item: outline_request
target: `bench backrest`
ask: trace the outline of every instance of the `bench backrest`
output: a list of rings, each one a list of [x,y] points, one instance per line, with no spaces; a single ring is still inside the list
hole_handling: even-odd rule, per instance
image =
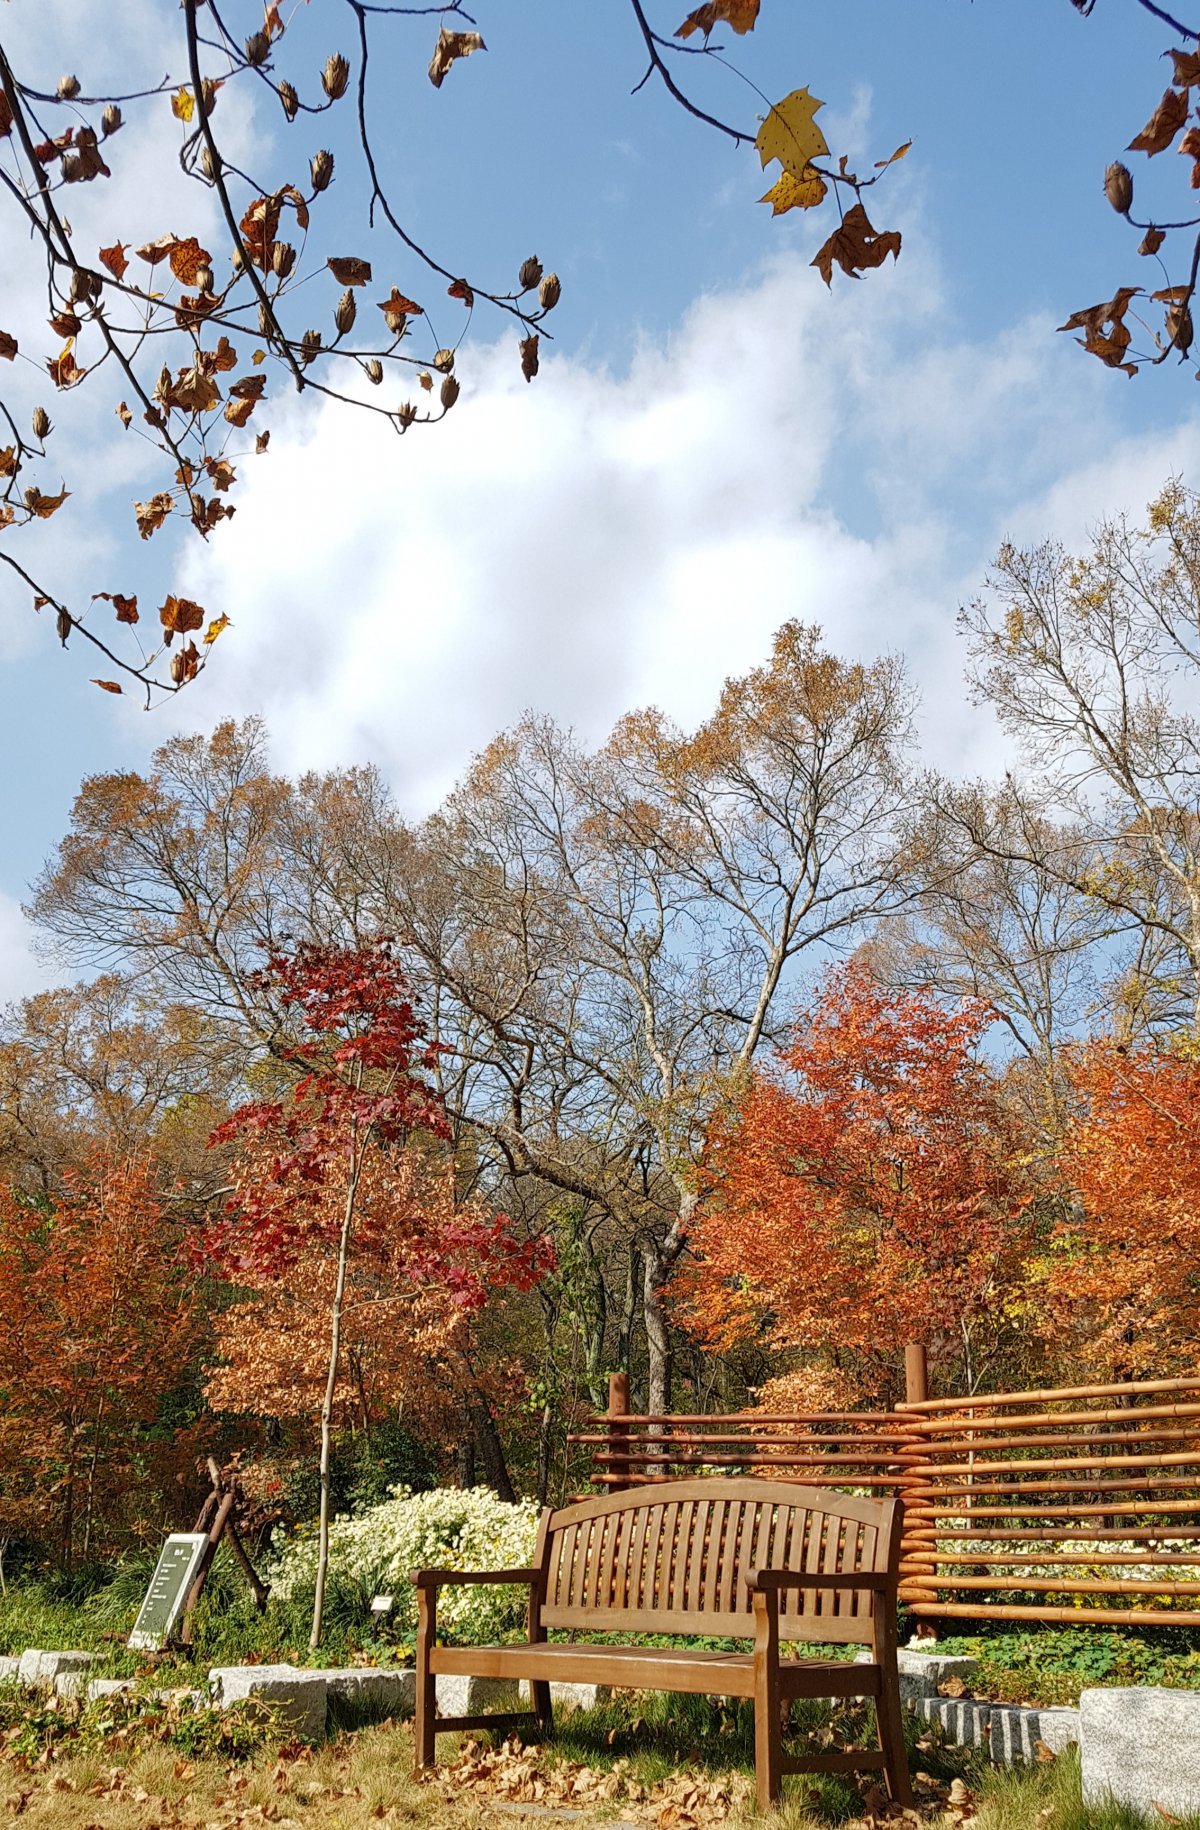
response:
[[[537,1559],[545,1574],[541,1619],[545,1628],[743,1637],[753,1634],[752,1603],[742,1575],[755,1567],[829,1573],[868,1570],[895,1573],[899,1555],[898,1504],[775,1481],[710,1477],[648,1485],[543,1514]],[[834,1590],[821,1592],[791,1591],[781,1598],[780,1634],[790,1640],[869,1643],[873,1640],[873,1598],[869,1591]]]

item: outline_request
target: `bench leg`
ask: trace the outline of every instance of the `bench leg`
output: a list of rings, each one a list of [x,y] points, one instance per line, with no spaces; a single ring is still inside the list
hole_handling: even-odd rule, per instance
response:
[[[755,1765],[758,1810],[766,1814],[782,1802],[781,1700],[778,1665],[778,1618],[776,1597],[756,1593],[753,1600],[756,1630],[754,1659]]]
[[[432,1592],[421,1588],[418,1592],[418,1630],[416,1648],[416,1671],[414,1725],[414,1770],[418,1774],[435,1766],[436,1720],[436,1675],[429,1669],[431,1648],[436,1642],[436,1601]]]
[[[552,1727],[552,1705],[549,1681],[532,1681],[530,1685],[533,1708],[540,1726],[545,1732]]]
[[[891,1802],[903,1808],[911,1807],[913,1803],[898,1689],[893,1688],[885,1683],[875,1700],[877,1735],[880,1749],[886,1762],[885,1773],[886,1788]]]

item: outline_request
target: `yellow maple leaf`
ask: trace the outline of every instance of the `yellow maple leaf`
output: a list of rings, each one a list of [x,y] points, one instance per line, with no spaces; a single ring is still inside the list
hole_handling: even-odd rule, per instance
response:
[[[805,87],[792,92],[779,103],[773,105],[760,127],[755,141],[764,167],[772,160],[778,160],[786,172],[801,183],[804,179],[805,169],[813,159],[830,153],[821,129],[815,124],[814,115],[824,104]]]
[[[202,639],[206,646],[210,645],[217,640],[226,628],[230,626],[230,619],[223,613],[210,622]]]
[[[778,215],[794,208],[808,209],[818,206],[825,198],[828,188],[823,178],[813,167],[807,166],[799,179],[786,170],[774,185],[759,201],[772,203],[772,214]]]
[[[195,107],[195,99],[190,89],[182,85],[171,98],[172,111],[176,118],[186,123],[191,121]]]

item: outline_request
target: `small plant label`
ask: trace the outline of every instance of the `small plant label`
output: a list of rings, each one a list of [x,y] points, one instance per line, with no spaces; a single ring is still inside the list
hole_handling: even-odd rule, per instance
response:
[[[169,1535],[163,1546],[157,1565],[128,1642],[130,1649],[162,1650],[182,1610],[208,1541],[208,1533],[178,1533]]]

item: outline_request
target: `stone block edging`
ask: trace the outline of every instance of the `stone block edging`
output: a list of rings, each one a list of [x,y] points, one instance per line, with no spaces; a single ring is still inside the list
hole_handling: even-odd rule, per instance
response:
[[[1180,1817],[1200,1812],[1200,1693],[1156,1687],[1117,1687],[1085,1691],[1081,1697],[1080,1736],[1084,1804],[1097,1806],[1109,1800],[1144,1812],[1152,1820],[1167,1813]]]

